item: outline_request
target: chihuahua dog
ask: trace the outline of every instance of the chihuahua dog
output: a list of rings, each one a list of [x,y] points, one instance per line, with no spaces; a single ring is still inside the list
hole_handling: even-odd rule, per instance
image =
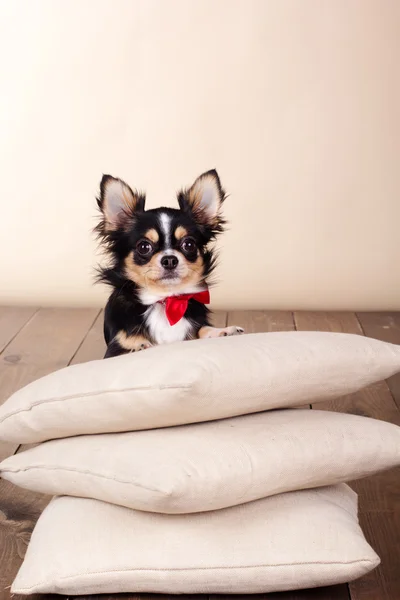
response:
[[[220,214],[225,195],[216,170],[211,170],[199,176],[192,186],[178,193],[179,209],[165,208],[145,210],[145,195],[133,190],[123,181],[108,175],[103,176],[100,186],[100,195],[97,201],[101,214],[100,221],[96,228],[100,240],[110,259],[109,267],[100,268],[98,279],[110,285],[113,289],[105,309],[104,335],[107,346],[105,358],[146,349],[157,344],[200,338],[210,338],[243,334],[243,329],[235,326],[218,328],[210,327],[210,312],[205,305],[209,303],[209,277],[215,267],[216,257],[209,245],[224,228],[225,221]]]

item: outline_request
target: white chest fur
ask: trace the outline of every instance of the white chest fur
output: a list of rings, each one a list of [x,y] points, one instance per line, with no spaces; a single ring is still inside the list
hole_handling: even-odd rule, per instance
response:
[[[191,327],[191,325],[188,320],[184,317],[177,323],[175,325],[171,326],[168,321],[165,312],[165,305],[157,303],[148,308],[145,318],[152,337],[156,342],[158,344],[168,343],[185,340],[187,334]]]

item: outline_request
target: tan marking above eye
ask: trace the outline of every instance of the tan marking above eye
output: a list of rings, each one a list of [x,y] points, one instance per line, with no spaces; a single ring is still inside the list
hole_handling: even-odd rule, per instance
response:
[[[159,241],[159,236],[157,231],[153,228],[151,228],[145,233],[145,237],[155,244]]]
[[[174,234],[176,239],[179,240],[183,239],[184,237],[188,235],[188,232],[186,228],[182,226],[178,226],[176,229]]]

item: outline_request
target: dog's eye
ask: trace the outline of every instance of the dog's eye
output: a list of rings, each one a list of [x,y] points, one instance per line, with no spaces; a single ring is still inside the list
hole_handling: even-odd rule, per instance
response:
[[[196,248],[196,242],[191,238],[187,238],[182,241],[181,246],[182,250],[186,253],[191,253],[195,252]]]
[[[136,249],[140,255],[144,256],[148,256],[153,251],[153,247],[151,243],[146,240],[142,240],[137,243],[136,248]]]

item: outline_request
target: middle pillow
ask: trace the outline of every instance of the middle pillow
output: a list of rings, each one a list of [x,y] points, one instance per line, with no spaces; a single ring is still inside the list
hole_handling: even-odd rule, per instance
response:
[[[216,510],[288,491],[329,485],[364,477],[400,464],[400,427],[386,422],[353,415],[304,409],[288,409],[261,413],[219,421],[154,430],[125,433],[93,435],[50,441],[8,458],[0,464],[1,476],[19,486],[48,494],[77,496],[97,499],[143,511],[167,513],[189,513]]]

